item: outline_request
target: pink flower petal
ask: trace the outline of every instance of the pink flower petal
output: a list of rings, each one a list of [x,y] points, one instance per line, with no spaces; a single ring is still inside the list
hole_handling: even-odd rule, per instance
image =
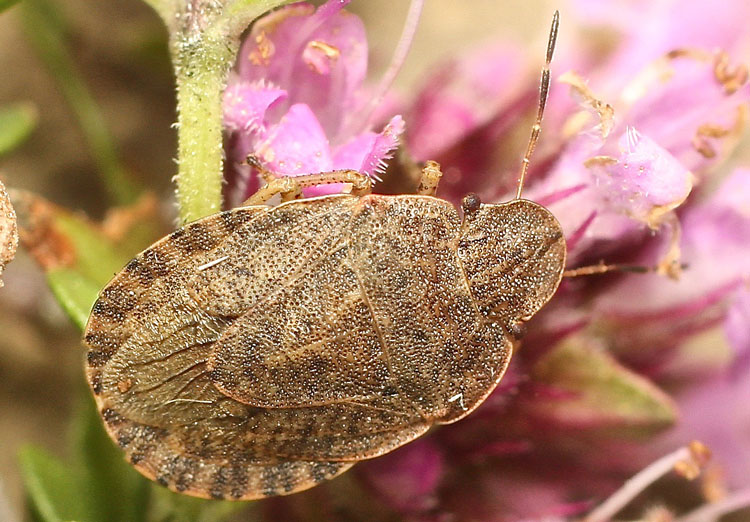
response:
[[[250,83],[238,79],[236,75],[232,75],[225,91],[223,100],[224,114],[224,124],[229,131],[240,131],[253,133],[266,131],[265,118],[267,110],[274,104],[287,98],[287,94],[284,90],[273,87],[263,82]]]
[[[239,75],[244,81],[266,80],[280,86],[288,91],[290,103],[305,103],[313,110],[326,133],[335,143],[345,118],[353,111],[358,100],[358,92],[365,78],[367,69],[367,42],[363,24],[359,18],[341,10],[348,2],[330,0],[313,14],[312,6],[303,3],[287,6],[258,21],[242,45],[237,66]]]
[[[348,143],[337,149],[334,154],[333,163],[335,169],[352,169],[375,177],[384,170],[386,160],[390,158],[392,151],[398,147],[399,137],[404,132],[404,122],[401,116],[394,116],[379,134],[371,132],[364,133],[356,137]]]
[[[697,175],[710,166],[725,157],[737,132],[735,128],[738,122],[740,106],[747,104],[750,99],[750,84],[746,83],[733,92],[727,92],[724,85],[717,80],[714,62],[710,59],[703,62],[691,56],[673,60],[654,76],[653,80],[641,86],[627,114],[627,123],[637,128],[667,150],[687,168]]]
[[[718,299],[725,299],[742,281],[750,278],[750,216],[747,200],[742,197],[750,192],[750,169],[736,169],[711,198],[701,204],[689,207],[681,214],[682,234],[681,246],[682,260],[688,265],[678,282],[655,274],[634,275],[626,277],[600,298],[598,306],[609,313],[626,314],[663,314],[673,309],[679,309],[693,303],[697,305],[688,308],[694,314],[711,305]],[[661,252],[647,252],[649,259],[657,259]],[[730,193],[738,195],[736,200],[726,194]],[[718,292],[711,300],[704,299]]]
[[[723,49],[729,51],[742,51],[748,43],[746,20],[750,17],[750,4],[742,0],[730,0],[714,3],[708,3],[702,0],[666,0],[657,2],[646,0],[613,0],[606,2],[595,0],[574,0],[571,7],[584,22],[616,29],[622,36],[620,48],[605,72],[613,76],[613,84],[622,84],[624,79],[631,78],[643,67],[644,62],[679,48]]]
[[[429,439],[421,438],[388,455],[368,462],[360,468],[366,479],[378,495],[391,507],[400,513],[417,513],[432,508],[436,502],[436,491],[442,476],[444,464],[439,448]]]
[[[741,364],[746,367],[750,367],[747,362],[750,362],[750,287],[747,286],[750,281],[740,287],[734,297],[732,304],[728,310],[724,325],[727,338],[736,356]]]
[[[290,107],[288,112],[282,117],[279,123],[270,128],[266,139],[257,145],[255,152],[268,169],[275,173],[293,176],[304,174],[331,171],[332,165],[328,141],[324,132],[315,116],[309,107],[303,104],[295,104]]]
[[[621,153],[615,164],[606,164],[595,167],[593,171],[600,196],[613,211],[627,215],[652,227],[657,229],[664,214],[674,209],[686,199],[692,187],[691,175],[671,154],[648,137],[629,127],[619,140]]]

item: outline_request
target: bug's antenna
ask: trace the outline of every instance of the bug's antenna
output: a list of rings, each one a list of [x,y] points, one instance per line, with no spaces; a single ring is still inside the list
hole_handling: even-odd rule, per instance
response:
[[[531,134],[523,160],[519,177],[516,199],[520,199],[531,156],[533,154],[541,129],[541,124],[545,108],[548,95],[550,80],[550,66],[556,42],[559,24],[559,11],[555,11],[553,18],[548,41],[545,65],[542,70],[538,110],[536,120],[532,128]]]

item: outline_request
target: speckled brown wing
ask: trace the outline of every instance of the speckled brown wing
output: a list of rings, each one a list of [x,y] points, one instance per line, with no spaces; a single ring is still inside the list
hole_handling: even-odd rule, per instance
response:
[[[340,242],[329,242],[329,250],[302,281],[247,311],[230,326],[216,344],[210,362],[212,380],[223,393],[250,406],[272,408],[359,405],[364,409],[346,414],[359,416],[362,429],[341,430],[341,436],[332,440],[327,456],[338,458],[364,458],[379,455],[423,433],[433,422],[465,413],[485,396],[501,375],[509,357],[509,344],[501,329],[484,323],[471,299],[464,277],[458,266],[456,250],[459,220],[452,205],[432,197],[361,197]],[[294,455],[307,458],[320,452],[309,447],[315,440],[305,436],[298,441]],[[482,375],[475,374],[479,364],[484,366]]]
[[[307,257],[314,258],[310,251],[289,252],[285,239],[297,245],[297,237],[310,237],[309,229],[319,229],[323,239],[341,227],[331,228],[332,215],[351,206],[352,197],[331,197],[311,201],[292,209],[300,213],[299,219],[293,219],[283,207],[269,211],[264,207],[230,211],[195,222],[175,232],[142,253],[108,284],[95,304],[86,330],[85,341],[91,349],[88,356],[90,380],[95,393],[102,389],[101,398],[130,419],[152,425],[165,426],[184,424],[210,417],[216,404],[229,408],[233,400],[220,394],[206,378],[206,363],[213,344],[240,314],[245,304],[269,298],[282,290],[284,284],[294,285],[294,276],[279,283],[279,273],[296,274]],[[234,306],[230,297],[239,291]],[[320,229],[314,218],[320,216]]]
[[[267,215],[265,206],[224,212],[188,225],[152,246],[137,257],[107,285],[95,304],[86,329],[85,340],[90,349],[88,356],[88,378],[109,432],[140,471],[176,490],[207,497],[257,498],[271,494],[282,494],[307,488],[348,468],[351,464],[316,459],[310,462],[267,453],[274,448],[264,444],[253,445],[254,440],[270,439],[279,440],[271,431],[280,425],[259,409],[248,408],[221,394],[208,379],[206,363],[212,344],[234,319],[233,315],[220,315],[215,307],[208,314],[198,303],[187,284],[195,275],[216,266],[217,252],[228,240],[247,233],[254,225],[255,218]],[[281,218],[266,224],[282,229],[296,226],[295,220]],[[322,201],[317,208],[325,215],[331,209],[327,207],[346,203],[346,197],[335,201]],[[298,258],[292,258],[290,264],[298,264]]]
[[[308,461],[283,459],[253,458],[242,452],[233,453],[232,448],[213,443],[198,451],[185,438],[196,437],[196,431],[192,430],[186,435],[187,427],[172,429],[156,427],[132,421],[110,409],[103,409],[102,414],[107,430],[124,451],[129,461],[145,476],[172,490],[198,497],[218,499],[249,500],[297,492],[309,488],[344,472],[352,466],[354,462]]]
[[[238,317],[250,309],[271,301],[287,288],[294,286],[307,277],[318,272],[317,265],[325,261],[335,244],[340,243],[343,234],[348,227],[352,211],[359,198],[349,195],[334,195],[325,197],[292,202],[275,207],[260,219],[252,220],[217,246],[213,253],[214,259],[225,259],[221,262],[202,271],[193,271],[186,283],[194,301],[204,312],[221,317]]]
[[[421,408],[419,395],[432,405],[435,401],[430,392],[441,376],[441,359],[466,342],[476,330],[479,320],[456,262],[455,248],[459,224],[457,213],[449,203],[434,198],[369,196],[361,198],[352,212],[339,242],[327,241],[328,253],[321,256],[296,284],[250,308],[229,327],[217,343],[209,364],[215,384],[227,395],[251,406],[280,408],[348,402],[362,404],[410,416],[414,422],[424,423],[432,406]]]
[[[208,363],[214,383],[223,394],[251,407],[264,408],[282,424],[290,427],[286,432],[263,442],[274,454],[300,458],[362,459],[380,455],[424,433],[433,422],[423,417],[408,397],[398,393],[396,380],[390,370],[387,350],[381,338],[360,277],[350,253],[361,232],[350,225],[363,208],[361,201],[349,216],[339,241],[326,241],[328,251],[309,261],[311,266],[299,270],[304,274],[282,290],[251,306],[221,336]],[[297,424],[304,421],[306,415],[316,422],[296,432]]]
[[[427,196],[405,196],[387,197],[372,196],[361,200],[362,209],[353,220],[352,229],[357,231],[357,241],[352,241],[351,257],[378,328],[389,354],[390,368],[399,395],[412,402],[424,417],[439,423],[451,422],[469,413],[490,393],[502,376],[510,360],[511,343],[502,326],[486,319],[477,309],[458,260],[457,246],[462,224],[454,207],[446,201]]]

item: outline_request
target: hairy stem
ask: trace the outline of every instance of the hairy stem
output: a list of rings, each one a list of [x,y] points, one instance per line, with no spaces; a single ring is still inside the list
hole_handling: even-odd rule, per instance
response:
[[[235,55],[228,46],[213,44],[200,47],[183,46],[175,61],[178,109],[178,172],[176,179],[180,220],[185,223],[221,210],[221,192],[223,159],[222,146],[222,94],[225,84],[227,72]]]
[[[172,26],[172,46],[177,85],[178,119],[178,152],[177,197],[181,222],[191,221],[219,211],[222,203],[221,192],[223,177],[222,121],[222,96],[229,71],[234,62],[239,46],[239,38],[243,30],[256,18],[269,9],[287,2],[276,0],[235,0],[221,4],[207,0],[189,0],[173,21],[178,27]]]

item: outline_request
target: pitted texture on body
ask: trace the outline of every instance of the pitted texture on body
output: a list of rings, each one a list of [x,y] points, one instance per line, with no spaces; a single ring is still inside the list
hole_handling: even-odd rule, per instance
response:
[[[547,260],[550,241],[526,232],[528,219],[505,215],[506,227],[520,226],[531,246],[525,250],[504,239],[496,244],[510,247],[510,257],[493,256],[518,278],[525,297],[513,298],[514,283],[503,278],[499,294],[489,291],[495,273],[481,261],[475,232],[468,238],[455,209],[443,200],[422,196],[355,196],[338,195],[287,203],[275,208],[246,207],[214,215],[186,226],[144,251],[110,282],[95,304],[86,331],[89,381],[110,434],[126,451],[131,461],[142,473],[176,490],[203,497],[256,498],[302,490],[344,471],[355,461],[381,455],[421,435],[434,423],[453,422],[473,409],[491,392],[509,363],[511,346],[508,330],[555,289],[534,290],[533,284],[549,285],[549,278],[526,274],[540,263],[518,260],[520,255],[541,256],[546,266],[557,271],[556,288],[562,268]],[[508,304],[489,302],[498,295]]]

